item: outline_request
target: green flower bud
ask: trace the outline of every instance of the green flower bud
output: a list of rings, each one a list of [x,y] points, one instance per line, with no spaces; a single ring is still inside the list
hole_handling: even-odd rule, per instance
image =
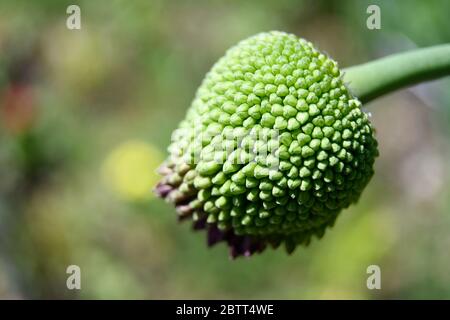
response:
[[[341,210],[356,202],[373,174],[373,165],[378,152],[373,130],[367,115],[360,110],[361,104],[346,87],[336,62],[318,50],[310,43],[293,35],[280,32],[269,32],[248,38],[229,50],[212,68],[203,81],[186,116],[173,136],[169,157],[161,169],[163,179],[155,190],[159,195],[176,205],[180,218],[191,219],[196,229],[206,229],[209,246],[224,240],[229,246],[233,257],[262,251],[269,245],[276,247],[283,242],[288,252],[292,252],[296,246],[309,244],[313,236],[322,237],[327,227],[332,226]]]

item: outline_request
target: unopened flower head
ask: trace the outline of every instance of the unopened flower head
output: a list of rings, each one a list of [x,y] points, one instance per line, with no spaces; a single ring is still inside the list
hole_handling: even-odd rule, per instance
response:
[[[209,246],[221,241],[228,243],[232,257],[263,251],[268,245],[276,247],[283,243],[289,253],[298,245],[307,245],[313,236],[322,237],[326,229],[333,224],[340,211],[356,201],[373,174],[373,162],[378,153],[372,127],[358,100],[346,87],[336,62],[316,49],[310,42],[282,32],[271,32],[256,35],[241,42],[226,53],[206,75],[185,118],[173,134],[169,157],[160,170],[163,177],[156,189],[157,194],[175,205],[180,219],[189,219],[196,229],[206,229]]]

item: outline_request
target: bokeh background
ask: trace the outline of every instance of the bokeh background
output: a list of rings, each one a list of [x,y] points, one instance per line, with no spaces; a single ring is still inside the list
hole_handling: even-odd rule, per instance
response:
[[[377,131],[381,154],[376,164],[376,174],[358,204],[343,212],[335,227],[320,241],[315,241],[307,248],[299,248],[291,257],[281,250],[271,250],[248,259],[229,260],[224,245],[207,250],[204,235],[176,222],[174,209],[152,195],[151,189],[157,181],[155,169],[165,156],[171,132],[183,117],[205,73],[227,48],[244,38],[262,31],[283,30],[307,38],[345,67],[402,50],[450,42],[450,2],[445,0],[327,1],[262,0],[248,1],[111,1],[0,0],[0,298],[168,299],[181,298],[311,299],[450,298],[450,79],[443,79],[391,94],[366,105]],[[66,7],[77,3],[81,8],[82,29],[74,32],[66,28]],[[80,265],[82,290],[69,291],[66,287],[66,267],[72,264]],[[382,274],[382,290],[367,290],[366,267],[379,264]],[[367,30],[368,4],[378,4],[381,9],[381,30]]]

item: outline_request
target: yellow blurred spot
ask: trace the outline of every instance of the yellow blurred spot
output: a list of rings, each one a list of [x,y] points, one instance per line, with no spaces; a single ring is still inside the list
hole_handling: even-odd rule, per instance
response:
[[[103,173],[105,180],[111,189],[115,192],[122,198],[129,201],[143,201],[148,200],[153,197],[152,189],[160,179],[156,171],[157,168],[163,160],[162,156],[158,149],[147,143],[140,141],[128,141],[113,149],[104,162]]]

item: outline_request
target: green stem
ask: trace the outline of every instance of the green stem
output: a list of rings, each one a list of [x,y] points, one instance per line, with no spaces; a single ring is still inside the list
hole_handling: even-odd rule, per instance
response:
[[[444,44],[431,47],[419,49],[391,55],[380,59],[344,69],[344,81],[347,82],[353,94],[359,98],[364,103],[372,100],[380,96],[404,87],[413,85],[422,82],[450,75],[450,44]]]

